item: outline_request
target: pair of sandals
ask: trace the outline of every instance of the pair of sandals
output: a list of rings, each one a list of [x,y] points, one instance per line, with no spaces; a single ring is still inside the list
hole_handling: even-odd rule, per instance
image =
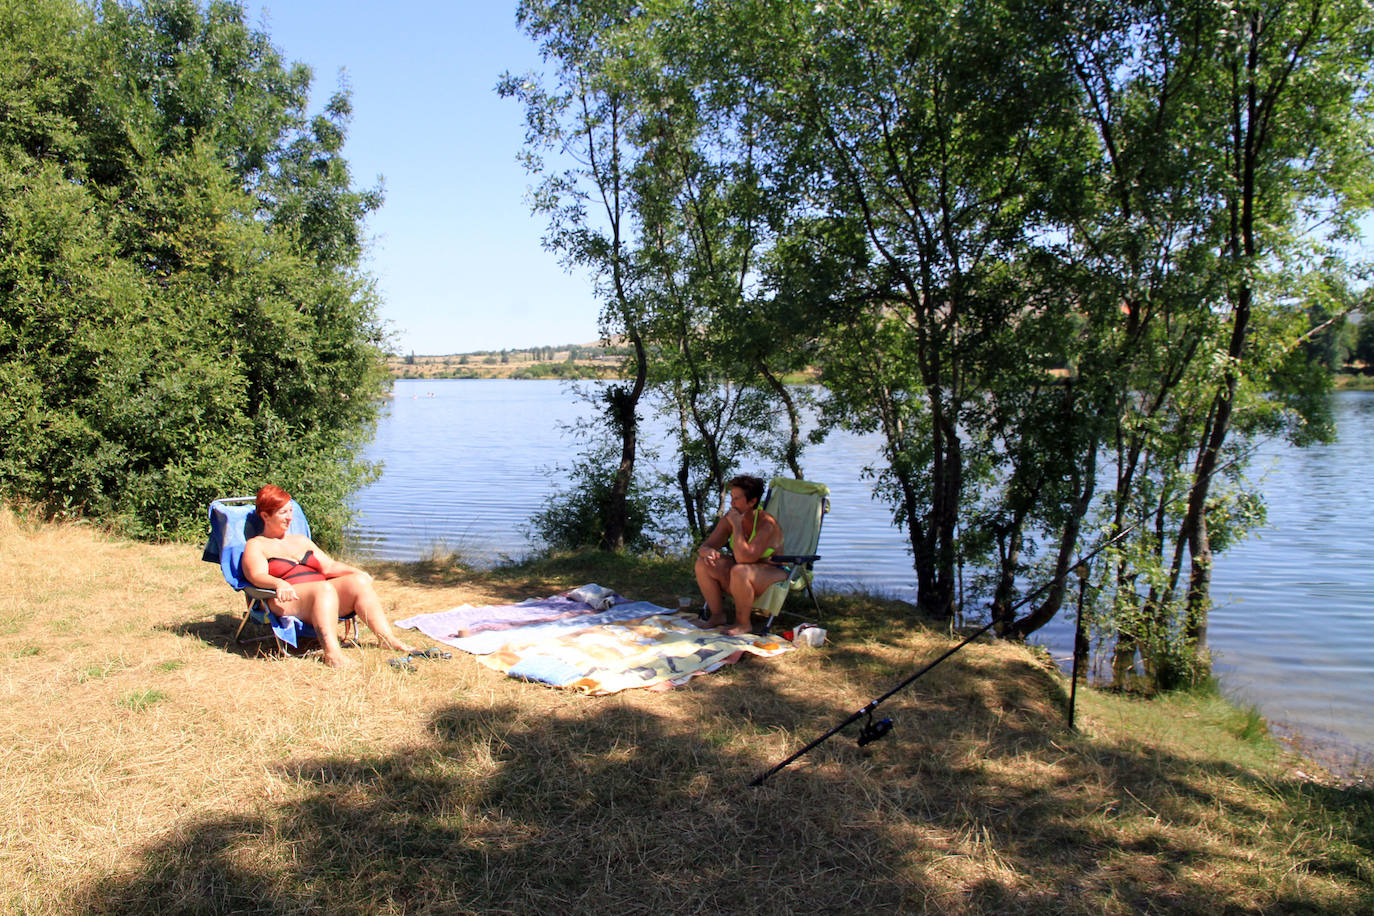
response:
[[[424,649],[413,650],[406,655],[390,659],[388,663],[393,669],[413,672],[417,670],[413,662],[413,658],[434,659],[452,659],[452,653],[441,650],[436,647],[429,647]]]

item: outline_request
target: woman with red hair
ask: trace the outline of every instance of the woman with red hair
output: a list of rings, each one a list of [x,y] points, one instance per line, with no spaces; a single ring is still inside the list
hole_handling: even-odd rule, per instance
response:
[[[276,590],[276,597],[268,601],[269,608],[278,615],[298,617],[315,628],[323,649],[325,662],[334,668],[354,664],[342,652],[338,636],[338,620],[354,612],[386,648],[411,653],[412,647],[396,638],[386,617],[369,573],[333,559],[304,535],[287,533],[295,511],[289,494],[280,487],[269,483],[257,492],[255,507],[264,527],[261,534],[246,541],[242,565],[244,576],[257,587]]]

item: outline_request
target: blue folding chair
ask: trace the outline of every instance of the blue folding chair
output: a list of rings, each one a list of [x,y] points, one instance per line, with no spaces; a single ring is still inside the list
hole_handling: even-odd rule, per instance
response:
[[[312,625],[294,616],[280,616],[270,610],[266,602],[277,595],[275,590],[261,588],[250,583],[241,571],[244,546],[247,540],[261,533],[263,527],[253,505],[254,497],[229,497],[213,500],[209,507],[210,534],[204,549],[202,559],[219,565],[226,583],[245,596],[246,607],[235,634],[236,644],[273,638],[278,649],[285,654],[291,649],[297,649],[302,639],[318,638]],[[293,518],[287,533],[310,537],[309,523],[299,504],[293,499]],[[242,636],[248,622],[269,628],[271,634],[248,638]],[[344,637],[356,640],[356,614],[349,614],[345,620]]]

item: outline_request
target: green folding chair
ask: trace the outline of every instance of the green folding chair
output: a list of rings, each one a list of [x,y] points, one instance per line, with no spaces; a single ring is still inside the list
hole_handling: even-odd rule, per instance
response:
[[[814,563],[822,558],[816,554],[823,520],[830,507],[828,486],[819,483],[775,476],[770,482],[763,509],[779,521],[784,537],[783,548],[770,559],[787,569],[787,578],[771,586],[759,595],[754,604],[754,610],[766,615],[768,619],[763,632],[769,632],[788,595],[804,588],[811,599],[819,618],[820,608],[812,587]]]

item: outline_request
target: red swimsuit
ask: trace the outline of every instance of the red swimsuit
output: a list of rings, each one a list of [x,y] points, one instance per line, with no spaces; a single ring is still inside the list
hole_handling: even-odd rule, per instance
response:
[[[313,551],[308,552],[298,561],[280,557],[268,558],[268,570],[270,575],[293,583],[306,583],[326,580],[320,560],[315,557]]]

